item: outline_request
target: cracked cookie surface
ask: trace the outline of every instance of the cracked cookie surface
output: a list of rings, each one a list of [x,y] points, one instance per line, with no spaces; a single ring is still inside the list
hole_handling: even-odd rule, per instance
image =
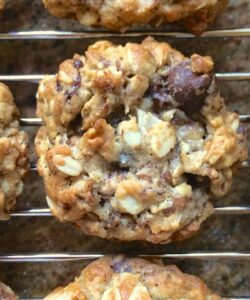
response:
[[[43,176],[47,193],[47,200],[52,212],[59,220],[73,222],[85,233],[106,238],[116,238],[122,240],[143,240],[155,243],[165,243],[186,238],[195,233],[206,218],[213,213],[213,207],[209,200],[213,195],[220,196],[227,194],[231,187],[233,172],[247,156],[243,130],[237,114],[227,110],[223,100],[220,96],[214,72],[213,59],[195,54],[187,58],[166,43],[160,43],[151,38],[147,38],[140,44],[129,43],[124,46],[115,45],[107,41],[98,42],[88,48],[85,55],[75,55],[73,59],[67,60],[60,65],[59,72],[54,76],[48,76],[40,83],[38,91],[37,114],[43,119],[45,126],[41,127],[36,138],[36,149],[39,157],[38,166],[39,174]]]
[[[81,275],[66,287],[57,288],[43,300],[77,300],[90,299],[95,300],[99,299],[106,300],[118,300],[122,299],[131,300],[149,300],[168,299],[175,300],[179,299],[194,300],[219,300],[221,298],[209,289],[202,280],[195,276],[183,273],[174,265],[164,266],[159,260],[153,263],[143,259],[135,258],[128,258],[121,255],[113,257],[104,257],[90,264],[82,271]]]
[[[22,179],[28,171],[29,165],[27,155],[27,136],[25,132],[20,129],[18,120],[19,112],[14,102],[13,97],[8,87],[0,82],[0,220],[9,219],[9,213],[16,203],[16,197],[21,194],[23,187]]]
[[[158,26],[164,23],[170,23],[180,21],[186,29],[196,34],[201,34],[214,19],[223,9],[227,4],[229,0],[180,0],[176,1],[172,0],[165,1],[161,0],[149,0],[145,1],[139,0],[99,0],[95,1],[61,0],[43,0],[44,5],[52,15],[60,17],[69,17],[73,16],[79,20],[82,24],[89,26],[102,26],[114,30],[124,31],[133,25],[138,24],[153,24]]]

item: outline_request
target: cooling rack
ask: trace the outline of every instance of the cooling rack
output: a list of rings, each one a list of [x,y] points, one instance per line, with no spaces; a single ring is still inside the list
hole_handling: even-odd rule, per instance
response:
[[[169,32],[158,30],[146,32],[142,30],[133,31],[123,34],[95,30],[97,31],[76,32],[66,31],[36,31],[20,32],[0,33],[0,40],[42,40],[46,39],[63,40],[72,40],[89,38],[93,38],[97,39],[102,38],[118,37],[122,38],[135,37],[141,37],[150,35],[155,36],[159,36],[175,38],[196,38],[192,34],[181,32]],[[0,262],[16,263],[19,262],[48,262],[63,261],[91,260],[99,258],[104,254],[98,253],[93,254],[87,253],[38,253],[26,254],[12,253],[10,254],[0,254]],[[200,252],[195,252],[176,253],[160,254],[148,254],[138,253],[139,256],[143,257],[166,258],[188,260],[250,260],[250,252]],[[242,29],[214,30],[205,32],[200,38],[213,38],[236,37],[250,37],[250,28]],[[42,74],[20,74],[10,75],[0,75],[0,81],[7,82],[20,82],[37,83],[45,76]],[[39,218],[44,217],[48,218],[52,216],[48,208],[34,208],[20,211],[16,211],[12,213],[12,218],[27,218],[32,217]],[[250,215],[250,206],[228,206],[224,207],[215,207],[215,214],[220,215]],[[216,73],[217,78],[222,81],[233,81],[250,80],[250,72],[231,72],[229,73]],[[20,124],[25,128],[31,126],[40,126],[42,123],[41,119],[33,117],[34,118],[20,118]],[[250,114],[240,115],[241,122],[250,123]],[[229,298],[233,300],[250,300],[250,290],[249,297]],[[250,168],[250,161],[245,161],[241,167],[246,168]],[[31,163],[31,171],[36,173],[36,163]],[[39,300],[37,299],[20,299],[23,300]]]

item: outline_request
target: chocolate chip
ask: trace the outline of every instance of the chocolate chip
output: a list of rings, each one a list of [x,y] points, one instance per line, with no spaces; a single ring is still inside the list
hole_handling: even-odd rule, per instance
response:
[[[57,92],[61,92],[63,89],[63,88],[58,80],[56,82],[56,90]]]
[[[116,262],[112,265],[112,267],[114,271],[114,272],[119,273],[127,272],[131,272],[131,267],[126,264],[127,261],[126,258],[122,258],[122,259]]]
[[[244,125],[242,124],[240,124],[237,130],[237,133],[243,135],[247,134],[246,133],[246,129]]]
[[[77,60],[77,58],[74,62],[74,67],[78,69],[78,74],[74,81],[73,82],[72,86],[66,91],[64,95],[65,95],[66,101],[69,101],[73,96],[77,94],[79,89],[81,85],[81,78],[79,70],[82,66],[83,68],[83,62],[81,60]]]
[[[208,90],[211,84],[214,77],[213,73],[204,74],[200,75],[193,73],[190,62],[189,60],[185,60],[170,69],[167,80],[168,80],[168,90],[170,94],[178,104],[179,108],[183,110],[187,114],[191,115],[200,111],[200,110],[204,104],[205,100],[208,95]]]
[[[65,92],[65,95],[66,101],[70,100],[73,96],[77,94],[79,89],[81,85],[81,78],[79,74],[76,79],[75,79],[71,88]]]
[[[166,80],[166,78],[162,78],[162,83],[160,84],[151,84],[146,94],[146,96],[149,96],[152,100],[152,108],[154,112],[154,113],[158,114],[163,111],[170,107],[174,106],[172,102],[173,99],[172,98],[168,91],[167,87],[165,86]]]
[[[75,60],[74,65],[75,68],[79,69],[83,67],[83,62],[80,60]]]
[[[107,230],[117,227],[119,225],[121,216],[118,212],[111,212],[113,213],[109,214],[109,217],[106,222],[105,220],[104,227]]]

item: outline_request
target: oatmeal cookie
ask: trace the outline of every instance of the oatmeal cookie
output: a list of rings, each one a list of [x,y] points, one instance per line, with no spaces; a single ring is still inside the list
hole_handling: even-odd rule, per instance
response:
[[[175,300],[179,299],[192,300],[220,300],[221,298],[208,288],[202,280],[192,275],[182,273],[176,266],[172,265],[164,266],[160,260],[153,262],[138,258],[128,258],[121,255],[113,257],[104,257],[88,265],[82,272],[80,276],[67,286],[58,288],[48,295],[44,300],[61,300],[65,299],[70,300],[89,300],[87,299],[95,300],[99,299],[106,300],[116,300],[120,299],[133,300],[149,300],[168,299]]]
[[[244,136],[238,115],[227,110],[218,90],[212,58],[194,54],[188,59],[168,44],[158,42],[151,38],[147,38],[140,44],[127,43],[124,47],[107,41],[100,41],[89,47],[84,55],[75,55],[73,59],[66,60],[60,66],[58,74],[46,77],[40,83],[37,95],[37,115],[43,119],[45,126],[41,127],[36,138],[36,149],[39,157],[38,168],[40,175],[44,178],[47,194],[47,200],[53,214],[60,220],[74,222],[84,233],[107,238],[116,238],[122,240],[145,240],[154,243],[165,243],[186,238],[198,230],[202,222],[214,211],[209,199],[212,195],[223,196],[230,190],[234,170],[247,156]]]
[[[164,23],[181,22],[186,29],[196,34],[201,34],[214,19],[223,9],[227,4],[229,0],[171,0],[167,1],[159,0],[150,0],[146,1],[138,0],[107,0],[97,1],[89,0],[85,1],[71,0],[43,0],[44,5],[52,15],[60,17],[69,17],[73,16],[79,20],[82,24],[89,26],[102,26],[114,30],[123,31],[135,24],[152,24],[158,26]]]
[[[21,194],[23,187],[22,179],[29,169],[29,165],[27,155],[27,136],[25,132],[20,129],[18,119],[19,114],[14,102],[13,97],[8,87],[0,82],[0,220],[4,220],[9,218],[9,213],[15,204],[17,196]]]
[[[18,298],[12,290],[7,286],[1,282],[0,283],[0,299],[3,300],[18,300]]]

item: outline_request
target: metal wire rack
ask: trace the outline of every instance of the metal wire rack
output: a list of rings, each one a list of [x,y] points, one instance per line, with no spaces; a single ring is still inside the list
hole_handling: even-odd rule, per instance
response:
[[[115,33],[104,31],[96,31],[75,32],[65,31],[34,31],[20,32],[0,33],[0,41],[5,40],[41,40],[45,39],[72,40],[89,38],[93,38],[126,37],[137,37],[149,35],[176,38],[197,38],[191,34],[182,32],[168,32],[159,30],[147,32],[143,31],[131,31],[125,34]],[[90,260],[100,258],[104,254],[98,253],[94,254],[86,253],[46,253],[24,254],[17,254],[0,254],[0,262],[44,262],[67,261]],[[140,253],[136,255],[143,257],[165,258],[191,260],[250,260],[250,252],[186,252],[184,253],[156,254],[152,255]],[[250,37],[250,28],[244,28],[242,29],[214,30],[205,32],[200,38],[248,37]],[[42,74],[18,74],[14,75],[0,75],[0,81],[15,82],[22,82],[37,83],[45,76]],[[220,215],[250,215],[250,206],[228,206],[224,207],[215,207],[215,214]],[[25,210],[12,212],[12,217],[52,217],[49,208],[34,208]],[[222,81],[233,81],[250,80],[250,72],[235,72],[233,73],[216,73],[217,78]],[[35,118],[21,118],[20,123],[24,128],[30,126],[40,126],[42,123],[41,119]],[[250,114],[240,115],[240,121],[250,123]],[[250,295],[247,297],[229,298],[232,300],[250,300]],[[246,161],[242,164],[242,168],[250,168],[250,161]],[[36,171],[36,165],[34,162],[31,166],[31,171]],[[21,299],[24,300],[40,300],[38,299]]]

